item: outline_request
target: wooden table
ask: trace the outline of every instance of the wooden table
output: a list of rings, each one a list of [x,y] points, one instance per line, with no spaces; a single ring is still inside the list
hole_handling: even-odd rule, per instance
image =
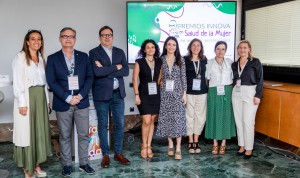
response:
[[[279,82],[265,81],[263,89],[263,97],[260,104],[257,114],[256,119],[255,131],[295,146],[299,148],[300,146],[300,85],[298,84],[283,83]],[[278,84],[282,84],[282,86],[273,86]]]

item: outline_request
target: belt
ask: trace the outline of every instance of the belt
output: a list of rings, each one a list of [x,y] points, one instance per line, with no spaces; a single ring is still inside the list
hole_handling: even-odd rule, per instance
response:
[[[113,93],[115,92],[118,92],[119,90],[119,88],[115,89],[114,88]]]
[[[28,88],[35,87],[44,87],[44,85],[35,85],[37,86],[32,86]]]

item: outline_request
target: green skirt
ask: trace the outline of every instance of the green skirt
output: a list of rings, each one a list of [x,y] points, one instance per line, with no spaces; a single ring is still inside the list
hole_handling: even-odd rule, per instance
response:
[[[35,167],[41,163],[45,162],[47,160],[47,156],[52,156],[51,142],[50,131],[47,102],[45,93],[44,86],[37,86],[29,88],[29,100],[30,106],[29,110],[30,116],[29,115],[30,121],[30,146],[26,147],[22,147],[14,146],[14,152],[13,157],[19,167],[23,167],[23,168],[31,173],[34,173]]]
[[[205,129],[205,137],[209,139],[215,139],[220,140],[225,139],[229,139],[236,136],[236,130],[234,117],[232,103],[232,87],[232,85],[225,86],[225,95],[217,95],[217,87],[213,87],[209,88],[208,92],[207,111],[207,117]]]

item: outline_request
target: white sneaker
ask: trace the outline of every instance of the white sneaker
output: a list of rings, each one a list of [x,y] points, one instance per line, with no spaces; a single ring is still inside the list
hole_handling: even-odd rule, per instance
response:
[[[46,177],[47,175],[47,173],[46,172],[41,170],[42,171],[37,172],[39,171],[35,171],[36,178],[37,177]]]

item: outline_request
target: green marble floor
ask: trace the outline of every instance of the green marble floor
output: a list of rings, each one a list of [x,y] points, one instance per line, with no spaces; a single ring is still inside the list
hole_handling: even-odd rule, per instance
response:
[[[100,160],[91,161],[91,166],[96,170],[96,174],[91,176],[85,174],[79,171],[78,164],[73,164],[72,177],[80,178],[85,177],[91,178],[94,177],[100,178],[104,177],[111,178],[121,177],[128,178],[175,178],[222,177],[296,177],[300,177],[300,162],[274,153],[265,147],[257,144],[255,146],[254,156],[249,160],[245,160],[240,157],[235,156],[237,149],[235,140],[230,140],[227,145],[227,151],[225,155],[211,155],[211,142],[201,140],[202,153],[198,154],[189,154],[187,150],[187,142],[185,139],[182,145],[183,159],[179,161],[171,157],[167,156],[167,143],[166,139],[156,138],[153,141],[153,151],[155,155],[152,159],[142,159],[139,154],[141,139],[140,133],[138,133],[134,135],[130,134],[125,134],[124,145],[124,154],[131,160],[132,164],[127,166],[119,164],[113,160],[113,155],[111,155],[111,167],[103,169],[100,165]],[[13,145],[10,143],[0,143],[0,155],[5,160],[0,163],[0,169],[7,169],[10,173],[9,177],[18,178],[23,177],[23,173],[21,168],[17,168],[12,158],[12,150]],[[49,158],[49,161],[43,164],[42,167],[48,173],[48,177],[61,177],[61,166],[57,157],[54,156]]]

